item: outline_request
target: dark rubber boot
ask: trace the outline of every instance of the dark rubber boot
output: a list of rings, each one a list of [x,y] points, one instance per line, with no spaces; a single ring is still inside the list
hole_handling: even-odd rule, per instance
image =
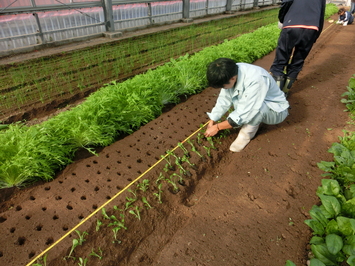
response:
[[[287,77],[285,80],[282,91],[284,92],[286,97],[288,96],[289,91],[291,88],[293,84],[296,80],[296,79],[291,78]]]

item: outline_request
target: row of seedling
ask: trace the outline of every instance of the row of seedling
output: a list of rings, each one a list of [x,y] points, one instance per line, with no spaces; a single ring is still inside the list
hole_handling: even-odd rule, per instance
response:
[[[165,164],[161,173],[155,178],[153,186],[149,179],[144,179],[136,184],[135,189],[127,189],[127,195],[121,207],[113,206],[112,212],[108,213],[105,208],[101,208],[101,218],[97,218],[94,232],[98,232],[105,227],[111,228],[112,234],[112,244],[123,244],[118,234],[123,230],[128,230],[125,220],[128,214],[141,221],[142,217],[142,211],[151,209],[155,205],[154,202],[161,204],[163,203],[164,184],[167,185],[167,190],[175,194],[180,191],[180,186],[185,186],[185,178],[192,177],[189,168],[196,169],[196,165],[190,161],[194,153],[200,159],[197,161],[205,161],[205,156],[211,157],[211,150],[217,150],[216,143],[221,144],[221,138],[226,137],[229,132],[227,129],[216,137],[205,138],[201,129],[202,133],[198,133],[196,140],[189,139],[185,142],[189,145],[186,148],[183,143],[179,142],[178,146],[181,152],[175,152],[168,150],[165,155],[160,157],[164,158]],[[101,247],[93,248],[90,254],[86,257],[78,257],[74,256],[75,250],[84,243],[89,235],[86,231],[82,232],[75,230],[79,238],[72,239],[72,245],[68,254],[62,259],[66,260],[70,259],[76,261],[79,266],[86,266],[90,257],[95,257],[101,260],[104,256],[104,252]],[[38,261],[39,262],[31,265],[36,266],[47,266],[47,253]],[[199,146],[203,148],[206,152],[199,152]]]

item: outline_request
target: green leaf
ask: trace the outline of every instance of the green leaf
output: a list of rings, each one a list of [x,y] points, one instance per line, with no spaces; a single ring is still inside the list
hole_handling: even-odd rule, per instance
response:
[[[325,237],[326,242],[326,245],[328,249],[331,254],[336,255],[343,247],[343,242],[342,238],[338,235],[334,234],[330,234]]]
[[[322,182],[323,194],[332,196],[336,196],[340,194],[339,193],[341,189],[339,184],[337,180],[331,179],[322,179],[321,184]]]
[[[325,233],[325,229],[319,221],[314,219],[310,219],[303,221],[313,230],[313,234],[315,234],[321,236]]]
[[[355,234],[355,220],[350,218],[340,216],[336,218],[338,226],[339,229],[342,234],[346,236],[350,236]]]
[[[321,208],[319,206],[315,205],[313,205],[313,206],[309,213],[312,219],[318,220],[322,225],[322,226],[326,227],[328,223],[328,220],[323,213]]]
[[[347,201],[342,205],[342,209],[344,213],[347,217],[348,216],[352,218],[355,218],[355,198],[353,198]]]
[[[341,206],[338,200],[334,196],[320,195],[319,196],[324,207],[327,211],[331,214],[332,218],[338,216],[341,210]]]
[[[332,214],[328,212],[324,206],[322,205],[318,207],[321,209],[321,210],[324,216],[328,219],[329,219],[333,218]]]
[[[318,168],[319,168],[325,172],[332,172],[334,168],[335,164],[334,162],[330,162],[322,161],[319,163],[317,163]]]
[[[349,256],[355,255],[355,246],[353,245],[344,245],[342,249],[343,253]]]
[[[330,253],[325,244],[320,244],[322,245],[311,245],[311,249],[316,258],[325,264],[330,266],[335,265],[337,265],[335,256],[334,255]]]
[[[355,255],[350,256],[347,260],[347,263],[351,266],[355,266]]]
[[[326,266],[326,264],[325,264],[321,261],[315,258],[312,258],[310,261],[310,266]]]
[[[342,232],[340,232],[338,224],[336,220],[333,219],[329,221],[326,227],[326,234],[339,234]]]
[[[285,266],[295,266],[297,265],[292,262],[293,261],[288,260],[287,259]]]
[[[313,236],[310,241],[310,244],[324,244],[325,242],[323,237],[315,236]]]
[[[355,235],[350,235],[352,236],[347,236],[345,239],[345,244],[354,245],[355,245]]]
[[[349,189],[352,195],[352,197],[355,197],[355,184],[350,185],[350,188]]]

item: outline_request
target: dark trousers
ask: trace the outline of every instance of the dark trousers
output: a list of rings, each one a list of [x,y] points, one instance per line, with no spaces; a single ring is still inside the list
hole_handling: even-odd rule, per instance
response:
[[[274,61],[269,71],[275,76],[283,76],[285,67],[286,67],[286,76],[287,76],[293,79],[296,79],[304,64],[304,61],[308,55],[313,45],[317,38],[318,34],[317,30],[298,28],[287,28],[282,30],[279,37],[278,44]],[[290,62],[291,55],[292,58]]]

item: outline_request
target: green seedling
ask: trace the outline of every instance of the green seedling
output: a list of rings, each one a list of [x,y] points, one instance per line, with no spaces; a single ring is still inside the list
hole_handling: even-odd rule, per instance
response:
[[[167,182],[173,186],[173,193],[178,193],[180,190],[177,184],[178,183],[183,184],[183,180],[181,176],[175,173],[171,174],[173,175],[170,175],[169,179],[166,179]],[[180,180],[176,180],[176,176],[178,179]]]
[[[82,233],[78,230],[75,230],[75,231],[78,235],[79,237],[78,242],[79,240],[79,245],[82,245],[85,240],[85,236],[89,234],[85,231]]]
[[[108,226],[113,226],[121,228],[119,229],[123,229],[127,230],[127,228],[125,226],[124,214],[120,213],[122,214],[120,214],[121,220],[117,219],[116,216],[112,215],[111,218],[114,221],[110,223],[109,222]]]
[[[171,152],[170,150],[167,150],[166,153],[168,156],[164,155],[161,155],[161,158],[165,159],[167,163],[165,166],[166,168],[170,170],[173,169],[173,166],[171,162],[171,157],[169,156]]]
[[[184,184],[184,180],[182,176],[178,175],[177,173],[173,173],[172,176],[177,177],[179,179],[178,182],[179,184],[183,185]]]
[[[211,156],[211,147],[203,146],[203,147],[207,152],[207,154],[210,158]]]
[[[44,261],[42,262],[45,264],[36,263],[31,265],[34,266],[46,266],[47,265],[46,261],[47,263],[47,258],[48,254],[47,253],[41,258],[39,259]]]
[[[212,137],[208,137],[206,138],[209,143],[210,144],[212,149],[217,149],[214,144]]]
[[[204,137],[204,135],[200,133],[198,133],[197,136],[197,143],[201,145]]]
[[[121,241],[117,238],[118,231],[122,228],[116,227],[112,229],[114,236],[114,241],[113,239],[112,243],[118,242],[116,243],[120,244],[123,242]]]
[[[100,227],[103,223],[103,222],[98,219],[97,218],[96,227],[96,232],[99,231]]]
[[[183,144],[179,142],[178,145],[183,151],[185,156],[189,157],[189,153],[187,149],[183,146]]]
[[[139,220],[141,220],[140,212],[140,208],[141,207],[137,206],[133,209],[135,210],[129,210],[129,213],[133,215]]]
[[[96,253],[93,248],[92,251],[89,255],[89,256],[93,256],[99,258],[100,261],[103,257],[103,253],[100,247],[99,246],[98,251],[100,253]]]
[[[142,201],[144,204],[144,205],[147,209],[151,209],[152,207],[147,200],[146,197],[142,197]]]
[[[120,211],[123,212],[123,210],[118,208],[116,205],[112,208],[116,211]]]
[[[186,175],[188,174],[186,170],[181,164],[182,159],[178,156],[176,155],[172,152],[169,154],[172,155],[174,158],[175,156],[175,163],[178,167],[181,174],[185,174]]]
[[[149,188],[149,180],[147,179],[145,179],[141,182],[143,183],[138,183],[137,185],[138,189],[139,189],[144,192],[148,190]]]
[[[188,163],[191,167],[195,167],[195,164],[194,164],[190,162],[188,157],[184,155],[181,159],[183,163],[184,162]]]
[[[158,192],[152,194],[158,199],[159,204],[160,203],[162,203],[162,191],[163,193],[162,188],[162,184],[161,182],[158,186]]]
[[[230,129],[225,129],[219,133],[220,138],[226,138],[230,133]]]
[[[194,152],[201,158],[203,157],[199,152],[199,150],[198,152],[192,141],[190,139],[187,141],[191,146],[191,150]]]
[[[133,203],[137,201],[137,196],[135,192],[130,189],[127,190],[132,193],[135,196],[133,197],[128,197],[127,195],[126,199],[127,201],[125,205],[125,210],[127,210]]]
[[[88,235],[88,233],[84,231],[82,234],[79,230],[75,230],[76,234],[77,233],[79,237],[79,239],[73,239],[72,244],[72,245],[69,255],[68,254],[67,258],[70,258],[74,250],[77,246],[82,245],[85,240],[84,236]]]
[[[79,261],[78,265],[81,266],[86,266],[87,264],[88,259],[87,258],[83,259],[84,258],[79,257]]]
[[[165,179],[164,175],[161,173],[160,173],[156,181],[156,183],[157,185],[159,181],[160,182]]]
[[[109,220],[111,218],[107,215],[106,210],[105,208],[104,208],[102,208],[102,214],[104,218]]]

